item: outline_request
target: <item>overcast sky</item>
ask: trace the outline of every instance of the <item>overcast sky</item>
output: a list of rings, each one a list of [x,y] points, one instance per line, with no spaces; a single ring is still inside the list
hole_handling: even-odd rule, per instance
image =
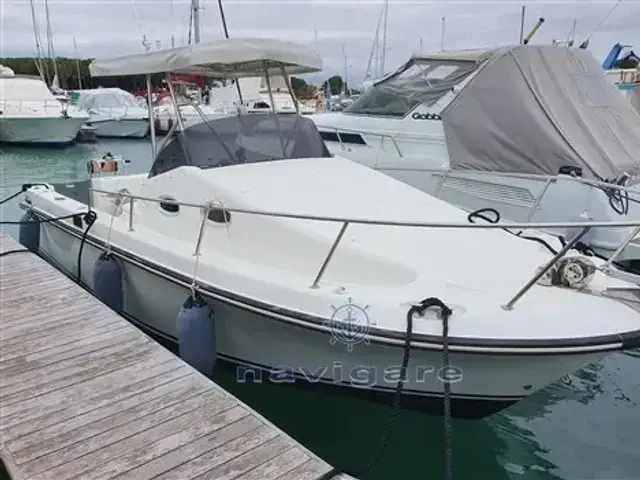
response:
[[[309,78],[316,81],[337,73],[344,76],[343,46],[347,56],[348,74],[354,84],[363,78],[382,5],[382,1],[277,0],[223,0],[230,36],[256,36],[275,37],[309,45],[319,53],[324,63],[323,74]],[[168,48],[173,34],[177,45],[188,40],[189,0],[48,0],[56,55],[74,56],[73,40],[75,36],[79,56],[101,58],[143,51],[142,38],[144,33],[156,49],[156,41]],[[444,41],[445,49],[473,48],[518,43],[522,3],[507,1],[476,1],[456,2],[398,1],[390,0],[388,10],[386,71],[393,71],[413,53],[419,51],[421,37],[423,52],[440,50],[442,17],[446,17]],[[541,16],[546,20],[531,43],[550,43],[553,39],[566,40],[576,19],[576,40],[578,44],[597,29],[590,40],[590,50],[601,60],[614,43],[640,43],[640,1],[621,1],[603,24],[597,27],[617,2],[592,1],[560,2],[535,1],[526,4],[525,35]],[[34,54],[35,46],[29,0],[0,0],[0,56],[28,56]],[[201,0],[201,41],[224,38],[216,0]],[[46,46],[45,10],[43,0],[34,0],[41,37]]]

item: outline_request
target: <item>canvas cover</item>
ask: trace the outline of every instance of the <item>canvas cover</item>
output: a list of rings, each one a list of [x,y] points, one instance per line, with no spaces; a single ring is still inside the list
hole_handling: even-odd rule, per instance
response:
[[[125,56],[107,60],[94,60],[89,67],[90,72],[93,77],[139,75],[170,72],[172,73],[209,76],[220,78],[231,78],[264,76],[264,66],[266,62],[269,75],[282,75],[281,66],[285,67],[285,72],[290,75],[316,72],[322,70],[322,60],[307,47],[281,40],[264,38],[234,38],[213,41]]]
[[[582,168],[585,178],[613,179],[625,172],[631,175],[640,174],[640,117],[628,102],[606,78],[600,64],[587,50],[543,45],[520,45],[495,49],[453,101],[442,113],[451,168],[455,169],[557,175],[561,166],[577,166]]]

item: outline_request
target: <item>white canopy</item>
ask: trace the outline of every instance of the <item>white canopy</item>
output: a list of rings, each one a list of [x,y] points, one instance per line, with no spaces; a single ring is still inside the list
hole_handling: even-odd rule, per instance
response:
[[[264,62],[266,62],[270,75],[281,75],[280,66],[284,66],[287,74],[300,74],[321,71],[322,62],[319,56],[302,46],[289,42],[274,39],[254,38],[234,38],[173,48],[103,60],[94,61],[89,67],[91,75],[95,77],[106,76],[123,76],[169,72],[174,73],[204,75],[225,78],[255,77],[264,75]]]

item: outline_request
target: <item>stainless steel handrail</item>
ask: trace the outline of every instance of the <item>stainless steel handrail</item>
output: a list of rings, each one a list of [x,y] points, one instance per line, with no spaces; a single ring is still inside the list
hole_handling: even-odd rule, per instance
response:
[[[310,288],[317,288],[349,224],[427,228],[482,229],[500,229],[504,228],[519,229],[581,228],[580,232],[569,242],[538,272],[524,285],[512,299],[503,306],[506,310],[511,310],[517,301],[552,267],[592,228],[623,227],[634,227],[640,233],[640,220],[635,221],[601,222],[555,222],[525,223],[467,223],[445,222],[419,222],[399,221],[300,214],[272,211],[231,208],[225,206],[217,209],[229,212],[292,219],[342,223],[341,227],[328,252]],[[162,199],[105,190],[90,187],[89,191],[110,195],[118,194],[125,198],[130,198],[129,225],[129,231],[133,231],[133,199],[157,203],[161,203]],[[172,204],[199,209],[213,209],[210,204],[199,204],[172,200]],[[633,240],[634,236],[629,235],[614,254],[614,259]],[[609,266],[613,260],[610,259]]]
[[[404,157],[398,143],[394,137],[390,134],[381,133],[364,131],[360,130],[355,130],[346,128],[329,126],[324,125],[316,124],[318,129],[329,129],[335,131],[342,149],[343,151],[345,148],[340,135],[340,132],[351,133],[357,133],[363,135],[368,135],[382,138],[381,141],[385,138],[389,138],[393,144],[397,152],[399,157]]]

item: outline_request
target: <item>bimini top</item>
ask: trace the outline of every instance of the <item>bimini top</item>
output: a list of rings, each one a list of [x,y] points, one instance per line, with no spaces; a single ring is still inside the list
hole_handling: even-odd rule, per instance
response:
[[[542,174],[556,175],[563,166],[579,166],[586,178],[613,179],[625,172],[633,176],[640,176],[640,117],[628,101],[606,77],[600,63],[585,49],[539,45],[521,45],[494,49],[482,57],[479,64],[469,68],[473,73],[447,107],[441,113],[451,167],[455,169],[480,170],[509,173]]]
[[[225,78],[256,77],[263,76],[265,61],[270,75],[282,75],[280,67],[284,66],[287,74],[301,74],[321,71],[322,65],[321,58],[304,46],[276,39],[252,38],[234,38],[179,47],[120,57],[108,60],[99,60],[92,62],[88,69],[93,77],[108,76],[123,76],[162,73],[166,72],[201,75]]]

